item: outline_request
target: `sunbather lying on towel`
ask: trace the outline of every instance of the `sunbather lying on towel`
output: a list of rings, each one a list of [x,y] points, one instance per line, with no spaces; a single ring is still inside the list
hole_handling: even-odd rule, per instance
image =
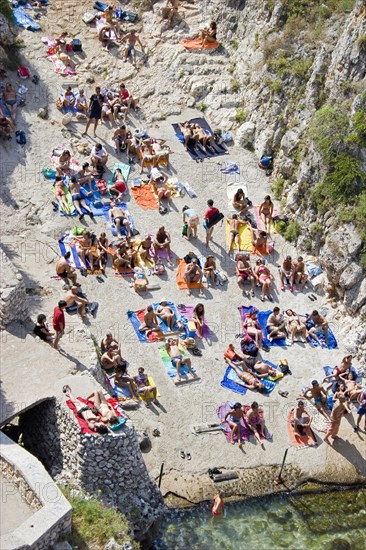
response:
[[[71,256],[71,252],[68,251],[58,260],[55,267],[56,271],[56,274],[64,280],[66,284],[70,284],[70,280],[72,286],[81,286],[77,284],[77,274],[76,269],[71,266],[68,262]]]
[[[241,381],[236,383],[250,390],[254,390],[263,391],[265,387],[263,383],[258,379],[267,375],[259,375],[252,373],[246,365],[242,365],[243,371],[237,365],[237,364],[228,359],[227,358],[227,363],[232,367]]]
[[[168,338],[167,342],[165,346],[168,353],[171,359],[172,363],[177,369],[177,381],[181,381],[180,370],[181,366],[183,365],[187,366],[189,372],[192,378],[198,378],[196,374],[192,372],[191,361],[190,357],[182,356],[179,347],[179,338]]]
[[[261,327],[258,321],[256,313],[252,312],[253,313],[248,313],[242,323],[243,327],[246,331],[250,337],[254,339],[257,346],[259,348],[263,347],[263,335]]]
[[[64,184],[63,177],[61,176],[56,176],[55,181],[53,185],[54,189],[55,189],[56,199],[59,206],[60,210],[66,214],[70,214],[70,207],[67,201],[66,196],[64,189]]]
[[[230,240],[228,248],[228,253],[230,256],[231,248],[234,244],[235,243],[236,248],[239,249],[239,232],[240,226],[247,223],[238,218],[238,214],[232,214],[231,218],[226,218],[229,223],[230,229]]]
[[[241,403],[238,402],[234,404],[233,408],[228,411],[225,416],[222,420],[222,422],[228,422],[231,429],[231,435],[230,442],[233,446],[235,444],[234,439],[235,434],[238,440],[238,445],[241,449],[242,445],[240,430],[240,422],[243,417],[243,412]],[[229,421],[228,419],[229,416]]]
[[[66,396],[75,406],[79,417],[84,419],[90,430],[94,431],[100,434],[104,434],[108,433],[108,425],[117,422],[113,419],[117,418],[114,413],[112,414],[110,410],[110,407],[101,391],[95,392],[94,404],[94,408],[82,402],[72,394],[71,389],[67,384],[63,390]],[[99,413],[98,408],[105,414]]]
[[[340,374],[339,377],[342,381],[344,381],[346,389],[344,393],[350,400],[356,400],[362,392],[362,386],[356,382],[355,378],[355,374],[352,370],[347,374]]]
[[[232,204],[232,205],[238,212],[239,216],[243,216],[247,215],[249,211],[248,208],[248,202],[244,192],[243,189],[239,188],[235,193],[233,197]]]
[[[158,168],[154,167],[151,170],[150,178],[150,182],[158,199],[159,205],[159,209],[164,209],[165,207],[161,201],[166,200],[168,205],[170,205],[171,199],[171,194],[172,194],[170,190],[166,188],[167,176],[162,173]]]
[[[268,364],[249,355],[246,355],[236,351],[233,345],[229,344],[228,348],[231,350],[234,355],[234,360],[236,365],[244,367],[255,370],[258,374],[260,378],[264,378],[266,376],[277,376],[279,372]],[[225,355],[225,359],[228,363],[228,359]]]
[[[156,310],[156,315],[162,319],[166,324],[168,327],[169,331],[173,331],[174,326],[175,322],[175,316],[174,312],[172,308],[168,306],[167,301],[164,297],[158,306]]]
[[[16,124],[17,104],[17,92],[15,88],[13,87],[11,83],[7,83],[5,86],[2,96],[2,98],[4,101],[9,111],[10,115],[11,118],[14,125]]]
[[[297,335],[301,335],[303,342],[306,343],[307,341],[308,332],[304,322],[301,321],[299,317],[292,309],[288,309],[285,313],[286,327],[287,332],[291,335],[291,344],[293,344],[294,340]]]
[[[138,368],[138,375],[134,377],[134,379],[137,389],[137,393],[142,396],[146,400],[150,392],[153,394],[153,403],[157,405],[160,404],[157,398],[157,389],[155,385],[149,385],[149,381],[148,376],[145,372],[143,367]],[[149,403],[145,402],[147,408]]]
[[[87,212],[91,219],[93,219],[94,215],[90,209],[86,204],[85,199],[81,193],[80,184],[78,180],[74,176],[70,178],[69,188],[74,206],[79,214],[79,220],[82,220],[84,218],[84,214],[80,208],[84,208]],[[88,194],[90,195],[93,193],[91,192]]]
[[[130,223],[123,209],[115,204],[117,203],[113,201],[110,206],[109,214],[109,218],[111,223],[115,223],[117,233],[119,233],[121,228],[122,227],[126,229],[128,237],[131,237],[131,230]]]

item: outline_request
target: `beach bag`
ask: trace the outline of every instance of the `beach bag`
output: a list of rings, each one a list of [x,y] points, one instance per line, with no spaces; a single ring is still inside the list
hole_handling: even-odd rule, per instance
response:
[[[182,232],[182,236],[187,236],[188,226],[188,225],[186,222],[184,225],[183,223]]]
[[[155,267],[154,268],[154,273],[157,275],[163,275],[165,272],[165,267],[163,263],[156,263]]]
[[[291,375],[292,373],[287,363],[287,360],[281,360],[278,362],[278,366],[279,370],[283,373],[283,375],[289,374]]]
[[[26,143],[26,136],[24,132],[25,131],[16,131],[15,135],[16,137],[16,141],[18,144],[25,145]]]
[[[215,270],[215,274],[217,279],[220,284],[222,284],[228,281],[228,279],[225,273]]]
[[[42,175],[47,179],[51,179],[51,180],[55,179],[56,175],[56,170],[55,170],[51,168],[46,168],[42,170]]]
[[[19,78],[24,79],[26,79],[30,77],[30,73],[27,67],[23,66],[19,66],[17,70],[17,75],[18,73]]]
[[[221,136],[224,143],[228,143],[233,141],[233,136],[231,132],[229,131],[224,131]]]
[[[82,45],[81,40],[77,39],[73,39],[71,45],[73,53],[74,52],[82,51]]]
[[[212,227],[225,218],[224,214],[218,211],[206,222],[206,228],[208,229]]]
[[[71,232],[75,236],[81,236],[86,230],[86,228],[78,226],[74,226]]]
[[[242,352],[243,353],[252,357],[256,357],[258,354],[258,348],[256,344],[251,339],[243,338],[240,343]]]
[[[106,194],[107,190],[107,186],[104,180],[102,179],[100,179],[96,181],[96,186],[101,195],[102,195]]]

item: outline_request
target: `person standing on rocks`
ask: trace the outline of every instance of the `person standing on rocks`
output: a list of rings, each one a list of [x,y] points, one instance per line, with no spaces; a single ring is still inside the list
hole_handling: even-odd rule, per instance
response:
[[[344,394],[340,394],[338,398],[335,402],[330,416],[330,424],[328,428],[327,433],[323,441],[330,444],[329,437],[332,437],[332,439],[336,439],[338,434],[341,422],[342,417],[347,409],[345,404],[346,402],[346,398]]]
[[[65,319],[64,312],[68,303],[64,300],[62,300],[58,302],[58,305],[54,308],[53,321],[53,327],[55,331],[54,349],[59,350],[58,344],[65,331]]]
[[[96,131],[99,120],[101,120],[102,112],[102,108],[105,96],[101,95],[101,91],[100,87],[96,87],[95,92],[90,99],[89,108],[88,121],[86,126],[85,131],[82,135],[87,135],[90,124],[94,121],[94,137],[96,137]]]
[[[132,63],[134,67],[137,67],[136,62],[136,51],[135,47],[137,42],[139,44],[142,50],[143,53],[144,51],[144,47],[140,40],[139,36],[136,33],[136,31],[137,30],[133,29],[124,37],[123,41],[127,43],[124,55],[124,62],[127,62],[129,55],[132,59]]]

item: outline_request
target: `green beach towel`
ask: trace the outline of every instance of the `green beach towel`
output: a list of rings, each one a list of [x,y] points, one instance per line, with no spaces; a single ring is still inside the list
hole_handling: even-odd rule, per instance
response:
[[[128,179],[131,168],[131,166],[127,164],[120,162],[116,162],[113,167],[113,168],[109,182],[109,186],[114,184],[113,183],[113,178],[115,174],[116,169],[120,169],[122,173],[124,181],[127,184]]]

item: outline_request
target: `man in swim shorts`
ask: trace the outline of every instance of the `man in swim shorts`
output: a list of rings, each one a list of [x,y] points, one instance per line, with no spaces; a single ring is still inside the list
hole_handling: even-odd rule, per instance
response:
[[[71,256],[71,252],[68,251],[57,261],[56,266],[56,274],[64,280],[66,284],[70,285],[70,280],[72,285],[77,286],[77,278],[76,269],[71,266],[68,262]]]
[[[202,284],[202,280],[203,274],[202,270],[198,264],[196,258],[192,258],[191,262],[187,264],[184,275],[183,277],[187,285],[188,289],[187,294],[191,295],[190,285],[194,283],[199,283],[199,295],[201,296],[203,295]]]
[[[169,338],[166,344],[166,350],[171,358],[172,364],[176,367],[177,371],[177,381],[179,382],[181,381],[180,370],[182,365],[186,366],[192,378],[197,378],[197,376],[192,370],[191,363],[191,359],[188,357],[182,356],[181,352],[179,349],[179,338]]]
[[[309,399],[313,398],[315,406],[319,412],[329,420],[331,419],[325,410],[325,408],[327,401],[327,392],[322,385],[321,387],[316,379],[312,381],[312,386],[304,392],[304,394],[300,396]]]
[[[152,305],[148,305],[146,309],[144,316],[144,322],[139,326],[138,330],[141,332],[146,332],[146,335],[154,331],[160,330],[159,321],[157,316],[154,310]]]
[[[143,398],[146,400],[149,394],[152,393],[153,395],[153,403],[157,405],[160,404],[157,398],[157,389],[155,385],[151,385],[150,386],[148,376],[145,374],[143,366],[138,369],[138,375],[133,378],[136,384],[137,389],[137,393],[141,395],[142,393]],[[148,407],[148,403],[145,401],[146,407]]]
[[[109,213],[109,217],[111,224],[115,223],[117,233],[121,233],[120,232],[121,227],[125,228],[127,232],[127,237],[131,237],[131,230],[130,223],[124,211],[121,207],[117,206],[115,202],[111,202],[110,207]]]

